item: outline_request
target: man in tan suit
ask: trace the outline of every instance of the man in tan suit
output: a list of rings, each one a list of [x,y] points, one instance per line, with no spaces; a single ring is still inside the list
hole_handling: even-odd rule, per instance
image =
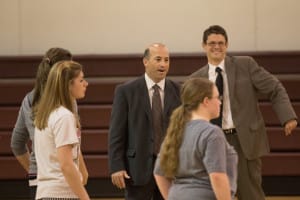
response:
[[[208,64],[193,73],[190,77],[206,77],[215,82],[220,72],[222,83],[222,112],[219,121],[219,125],[223,129],[229,143],[234,146],[239,155],[238,174],[238,186],[237,195],[239,200],[261,200],[265,199],[261,184],[261,156],[269,153],[269,146],[263,118],[258,106],[258,93],[266,95],[271,102],[273,108],[285,130],[285,135],[290,135],[292,131],[297,125],[297,117],[292,107],[286,91],[278,79],[256,63],[253,58],[246,56],[226,56],[228,45],[228,39],[225,29],[215,24],[204,31],[202,46],[207,56]]]

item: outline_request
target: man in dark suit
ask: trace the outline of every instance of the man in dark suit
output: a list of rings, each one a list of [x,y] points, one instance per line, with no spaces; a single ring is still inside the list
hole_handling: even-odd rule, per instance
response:
[[[143,63],[145,67],[145,74],[139,78],[118,86],[115,91],[109,133],[109,168],[113,185],[121,189],[125,188],[125,198],[137,200],[157,200],[162,198],[154,180],[153,173],[154,164],[160,144],[163,139],[167,127],[169,122],[169,118],[173,110],[180,105],[180,90],[178,84],[166,78],[167,73],[169,69],[169,52],[166,46],[160,43],[156,43],[149,46],[144,52]],[[156,100],[152,99],[155,93],[153,88],[154,84],[158,86],[161,115],[161,120],[152,117],[154,108],[153,107]],[[157,125],[154,124],[159,122],[161,129],[159,137],[155,132]]]
[[[292,131],[297,125],[297,117],[292,107],[285,89],[277,78],[258,65],[253,58],[246,56],[226,56],[226,52],[228,47],[228,40],[226,32],[221,26],[213,25],[204,31],[202,46],[206,54],[209,63],[192,74],[191,77],[206,77],[215,82],[218,78],[220,70],[222,77],[223,95],[221,114],[219,124],[223,130],[229,143],[234,146],[239,155],[238,174],[238,184],[237,195],[239,200],[261,200],[265,199],[261,184],[261,156],[269,153],[269,146],[263,118],[258,106],[258,93],[266,95],[271,101],[273,108],[284,128],[286,135],[290,135]]]

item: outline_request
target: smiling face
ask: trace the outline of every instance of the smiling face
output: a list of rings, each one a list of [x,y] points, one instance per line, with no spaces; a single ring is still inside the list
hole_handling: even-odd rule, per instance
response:
[[[72,97],[76,99],[80,99],[84,97],[85,95],[86,89],[88,85],[88,82],[84,79],[84,75],[82,71],[80,71],[79,75],[71,81],[70,86],[70,92]]]
[[[222,34],[213,34],[215,33],[208,35],[206,42],[201,45],[206,53],[208,60],[208,62],[212,64],[217,65],[225,58],[228,46],[228,43],[225,38]]]
[[[158,44],[154,44],[149,47],[149,56],[144,58],[143,61],[145,67],[145,71],[150,78],[156,83],[160,81],[165,78],[168,72],[169,68],[169,53],[168,49],[164,45]]]

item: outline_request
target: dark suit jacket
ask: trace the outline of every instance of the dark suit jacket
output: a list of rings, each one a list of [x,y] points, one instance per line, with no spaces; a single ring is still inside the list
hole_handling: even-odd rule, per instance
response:
[[[150,179],[153,174],[153,141],[152,118],[150,102],[148,91],[146,84],[145,77],[143,76],[137,79],[118,86],[115,91],[113,106],[111,116],[109,135],[109,166],[110,174],[122,170],[126,170],[129,174],[133,185],[143,185],[150,181]],[[168,125],[170,116],[173,110],[180,105],[180,92],[179,85],[170,80],[166,79],[165,85],[163,114],[164,134]]]
[[[274,110],[282,124],[291,119],[297,119],[296,115],[292,107],[285,89],[277,78],[258,65],[253,58],[246,56],[237,56],[231,57],[227,56],[225,59],[225,68],[228,80],[229,93],[231,109],[234,124],[237,130],[239,139],[243,152],[248,159],[254,159],[266,154],[269,152],[269,145],[266,133],[264,121],[258,105],[258,94],[265,94],[270,100]],[[208,64],[191,75],[191,77],[208,77]]]

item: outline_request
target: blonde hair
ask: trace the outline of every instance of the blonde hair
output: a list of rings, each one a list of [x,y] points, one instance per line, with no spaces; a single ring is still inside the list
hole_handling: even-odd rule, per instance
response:
[[[78,63],[73,61],[60,61],[55,64],[51,69],[49,73],[48,79],[44,91],[44,93],[41,98],[39,103],[35,106],[33,110],[35,119],[34,122],[35,126],[41,130],[47,127],[49,115],[50,115],[52,111],[61,106],[63,106],[69,110],[75,115],[77,122],[77,126],[79,129],[80,125],[77,113],[75,110],[75,103],[73,98],[70,93],[70,85],[74,79],[79,75],[82,70],[82,66]]]
[[[166,177],[170,178],[174,178],[178,168],[179,162],[179,150],[183,139],[184,131],[186,123],[190,120],[191,116],[191,111],[196,110],[201,102],[203,102],[204,98],[207,97],[212,98],[213,83],[207,79],[201,78],[193,78],[187,80],[183,85],[181,91],[181,100],[182,104],[177,108],[173,112],[171,116],[169,125],[167,131],[160,153],[160,165]]]

